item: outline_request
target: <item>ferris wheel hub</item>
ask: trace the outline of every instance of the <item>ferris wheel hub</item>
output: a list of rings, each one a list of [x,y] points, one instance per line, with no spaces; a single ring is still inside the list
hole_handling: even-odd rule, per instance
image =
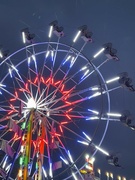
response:
[[[29,98],[31,99],[28,99],[27,106],[28,109],[36,109],[37,107],[35,100],[33,98]]]

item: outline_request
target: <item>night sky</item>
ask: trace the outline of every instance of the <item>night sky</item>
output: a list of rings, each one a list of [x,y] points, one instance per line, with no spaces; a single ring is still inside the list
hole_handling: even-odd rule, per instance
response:
[[[63,25],[65,36],[63,42],[70,44],[78,27],[86,24],[93,33],[92,52],[87,47],[84,53],[88,58],[92,57],[93,53],[100,49],[101,46],[107,42],[111,42],[118,52],[117,55],[121,61],[117,62],[111,62],[107,64],[107,66],[101,69],[104,77],[108,79],[122,72],[127,72],[132,79],[134,85],[135,87],[135,62],[134,58],[135,48],[135,0],[24,0],[20,1],[16,0],[0,0],[0,44],[2,45],[12,53],[23,46],[20,33],[21,29],[27,27],[36,34],[36,42],[47,41],[48,29],[49,31],[48,24],[54,20],[57,20],[62,27]],[[123,166],[123,169],[108,165],[104,155],[98,152],[96,156],[95,169],[100,168],[103,174],[107,171],[119,175],[127,177],[127,179],[135,178],[135,132],[119,122],[110,122],[106,136],[102,144],[103,148],[119,157],[120,164]],[[126,109],[130,111],[133,116],[133,120],[135,117],[135,93],[121,88],[111,93],[111,110],[115,112],[120,112]],[[100,57],[97,61],[100,62]]]

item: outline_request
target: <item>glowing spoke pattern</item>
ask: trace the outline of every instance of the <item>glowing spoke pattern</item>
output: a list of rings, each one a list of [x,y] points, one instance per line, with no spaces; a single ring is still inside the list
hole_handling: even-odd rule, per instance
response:
[[[0,79],[0,97],[1,95],[0,110],[1,113],[0,120],[1,139],[8,141],[8,145],[14,150],[14,155],[10,152],[6,152],[1,165],[3,169],[6,169],[6,174],[8,178],[19,179],[25,180],[29,177],[31,177],[35,180],[50,179],[68,179],[72,176],[75,180],[79,178],[83,179],[83,178],[79,171],[82,165],[77,162],[81,162],[78,158],[81,153],[85,150],[85,146],[93,147],[94,146],[96,150],[94,153],[98,150],[107,155],[110,155],[100,147],[106,133],[109,121],[119,121],[119,116],[110,114],[110,100],[109,93],[121,87],[115,87],[111,89],[108,89],[107,84],[113,81],[105,81],[99,69],[108,62],[108,58],[96,67],[92,62],[83,55],[83,51],[88,42],[89,41],[84,41],[79,51],[72,46],[70,46],[60,43],[61,36],[58,36],[57,42],[46,42],[28,45],[27,44],[27,34],[22,31],[22,36],[23,42],[26,46],[11,55],[5,59],[0,64],[1,68],[5,62],[7,69]],[[91,138],[86,134],[89,130],[91,137],[96,136],[97,128],[99,119],[106,121],[103,126],[104,131],[98,133],[99,140],[96,146]],[[55,27],[51,25],[50,27],[48,36],[50,41],[53,32],[55,31]],[[73,46],[77,41],[78,37],[82,34],[80,30],[73,39]],[[95,60],[104,50],[103,48],[94,55]],[[17,168],[18,172],[14,175],[13,168]],[[72,147],[77,146],[77,153]],[[102,106],[104,106],[105,112],[103,112]],[[19,165],[16,167],[16,162]],[[119,79],[117,77],[114,81]],[[10,155],[12,158],[8,159]],[[2,59],[2,53],[0,56]]]

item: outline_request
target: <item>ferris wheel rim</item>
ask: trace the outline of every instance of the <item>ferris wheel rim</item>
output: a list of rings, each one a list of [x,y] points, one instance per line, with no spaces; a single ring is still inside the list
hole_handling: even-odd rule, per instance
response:
[[[42,45],[50,43],[50,44],[54,44],[59,45],[59,44],[63,46],[63,45],[69,48],[72,46],[70,46],[62,43],[50,42],[41,42],[43,43],[38,43],[30,45],[20,49],[17,51],[13,53],[4,60],[0,65],[1,66],[4,62],[10,58],[11,58],[18,53],[19,53],[24,50],[26,50],[26,48],[32,47],[36,45],[36,46],[38,45]],[[104,83],[105,83],[105,81],[102,75],[98,69],[94,65],[90,60],[89,62],[89,59],[84,56],[82,52],[81,54],[81,58],[82,57],[86,60],[93,66],[96,71],[96,72],[101,78]],[[110,98],[108,88],[106,84],[105,86],[107,94],[108,102],[109,103],[108,106],[109,106],[108,109],[108,113],[110,110]],[[99,143],[99,147],[102,143],[104,138],[109,124],[109,120],[107,120],[107,124],[103,135],[101,141]],[[14,67],[21,65],[20,64],[24,62],[21,62],[19,63]],[[79,51],[74,48],[72,49],[76,50],[78,53]],[[1,81],[2,83],[5,79],[5,78]],[[43,51],[39,53],[45,52]],[[34,55],[38,55],[37,53]],[[101,94],[102,96],[102,92],[101,90]],[[23,60],[25,61],[27,59]],[[7,74],[6,77],[8,76]]]

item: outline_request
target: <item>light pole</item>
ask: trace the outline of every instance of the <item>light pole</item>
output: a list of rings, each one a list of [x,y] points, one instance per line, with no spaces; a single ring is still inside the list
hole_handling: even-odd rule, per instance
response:
[[[112,180],[113,180],[113,173],[110,173],[110,176]]]
[[[121,176],[118,176],[118,180],[121,180]]]
[[[99,169],[97,169],[98,174],[99,178],[100,180],[101,178],[101,170]]]
[[[109,180],[109,172],[106,172],[107,180]]]

